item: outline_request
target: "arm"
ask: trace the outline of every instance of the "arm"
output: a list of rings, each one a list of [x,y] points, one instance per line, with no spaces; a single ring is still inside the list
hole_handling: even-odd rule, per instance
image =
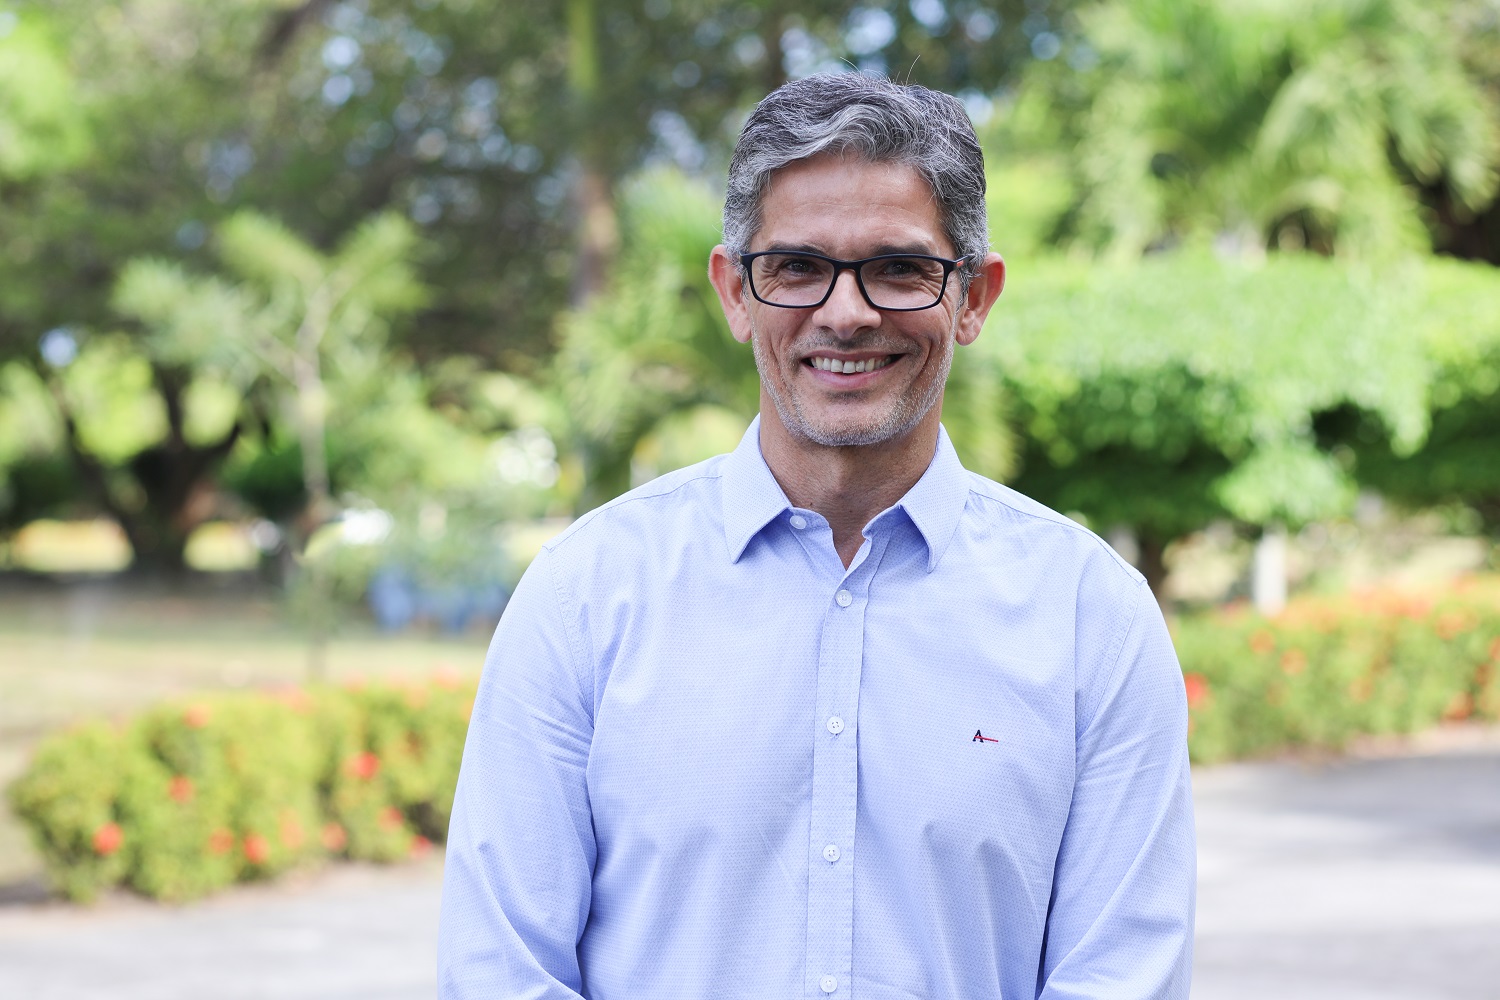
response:
[[[1058,855],[1038,987],[1041,1000],[1077,1000],[1108,997],[1112,1000],[1187,1000],[1191,971],[1196,860],[1182,675],[1156,601],[1144,583],[1138,583],[1123,633],[1104,645],[1108,654],[1079,694],[1076,779],[1070,813]]]
[[[470,722],[448,837],[438,950],[439,996],[446,1000],[505,997],[556,1000],[579,997],[582,987],[576,946],[589,914],[595,847],[585,776],[593,730],[592,677],[566,619],[561,594],[554,582],[551,553],[544,550],[528,569],[506,609],[490,647]]]

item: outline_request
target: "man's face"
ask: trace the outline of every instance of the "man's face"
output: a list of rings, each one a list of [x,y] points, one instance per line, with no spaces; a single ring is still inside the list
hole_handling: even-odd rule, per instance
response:
[[[737,265],[718,249],[710,269],[736,339],[752,342],[764,391],[790,434],[823,446],[871,445],[903,437],[928,419],[936,422],[955,343],[968,344],[976,338],[993,296],[985,287],[1003,279],[1003,265],[986,260],[988,269],[966,296],[955,272],[939,305],[915,313],[876,310],[862,297],[852,270],[840,272],[832,294],[821,307],[796,309],[779,308],[756,301],[738,275]],[[776,173],[762,204],[762,225],[748,250],[804,250],[846,260],[891,253],[914,253],[953,258],[956,252],[941,228],[937,203],[927,182],[909,166],[825,155],[790,165]],[[827,370],[850,362],[866,370],[848,374]]]

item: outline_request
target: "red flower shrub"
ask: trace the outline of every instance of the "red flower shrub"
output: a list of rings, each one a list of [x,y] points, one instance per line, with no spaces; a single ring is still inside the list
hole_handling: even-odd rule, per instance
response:
[[[1266,630],[1259,630],[1252,634],[1249,640],[1249,648],[1254,652],[1260,654],[1270,653],[1275,647],[1276,643],[1273,634]]]
[[[379,757],[372,752],[364,751],[350,757],[346,763],[346,768],[351,775],[362,780],[368,781],[374,779],[379,772],[381,764]]]
[[[270,848],[269,843],[265,837],[256,833],[249,833],[244,837],[243,849],[245,857],[251,864],[262,865],[270,859]]]
[[[1197,708],[1206,703],[1210,695],[1209,681],[1200,673],[1185,673],[1184,681],[1187,703],[1190,710]]]
[[[117,823],[109,822],[99,827],[94,833],[92,839],[92,846],[95,853],[102,857],[108,857],[120,849],[124,841],[123,831]]]
[[[282,844],[290,850],[294,851],[300,848],[305,840],[305,835],[300,822],[295,814],[291,810],[283,811],[280,821],[279,833]]]
[[[400,809],[394,806],[388,806],[381,810],[379,821],[381,828],[388,830],[397,830],[404,824],[404,817]]]
[[[348,836],[343,826],[335,822],[329,822],[323,826],[320,836],[320,840],[325,849],[331,852],[336,853],[343,851],[348,844]]]
[[[191,779],[183,775],[175,775],[170,780],[168,787],[168,795],[174,801],[184,804],[191,801],[194,796],[195,789]]]
[[[212,716],[212,710],[208,705],[201,703],[196,703],[187,707],[183,714],[183,721],[189,728],[200,729],[208,724]]]
[[[412,857],[420,857],[424,856],[430,852],[432,845],[431,841],[426,837],[421,835],[417,835],[413,837],[409,850]]]
[[[226,854],[233,848],[235,841],[233,832],[227,828],[221,827],[212,831],[207,842],[207,850],[211,855],[220,856]]]

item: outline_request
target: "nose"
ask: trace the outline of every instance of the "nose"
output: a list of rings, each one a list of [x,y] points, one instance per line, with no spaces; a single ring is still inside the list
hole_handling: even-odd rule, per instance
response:
[[[817,311],[815,322],[841,337],[851,337],[862,330],[879,326],[882,316],[867,300],[859,288],[855,273],[851,270],[844,270],[837,275],[830,296]]]

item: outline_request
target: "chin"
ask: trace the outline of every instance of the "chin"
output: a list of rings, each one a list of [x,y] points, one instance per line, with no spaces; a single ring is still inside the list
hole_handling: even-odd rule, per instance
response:
[[[880,415],[876,415],[864,420],[835,420],[811,418],[799,411],[792,413],[780,412],[782,420],[792,434],[824,447],[859,447],[880,444],[906,437],[921,423],[928,411],[902,408]]]

